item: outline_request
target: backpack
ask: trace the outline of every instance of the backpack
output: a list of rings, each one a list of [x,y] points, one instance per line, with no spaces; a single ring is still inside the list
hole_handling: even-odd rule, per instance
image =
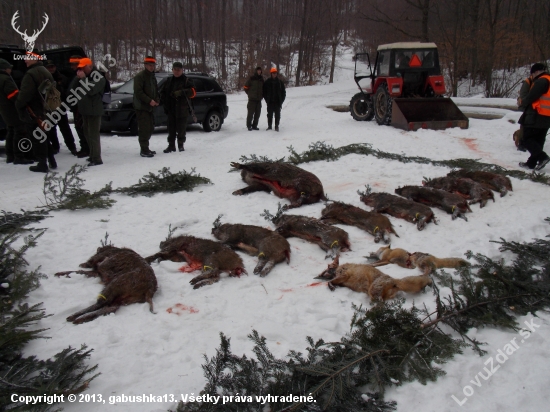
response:
[[[38,90],[41,95],[43,99],[43,104],[45,111],[49,111],[49,112],[57,110],[61,105],[61,94],[57,89],[54,82],[52,82],[48,79],[46,79],[39,85]]]

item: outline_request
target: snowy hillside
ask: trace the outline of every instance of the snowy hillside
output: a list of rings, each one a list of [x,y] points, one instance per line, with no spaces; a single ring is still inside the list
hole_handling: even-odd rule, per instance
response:
[[[99,365],[100,374],[85,393],[102,395],[107,404],[84,403],[59,405],[69,412],[116,411],[165,411],[176,406],[174,401],[151,404],[108,403],[109,396],[130,395],[198,394],[205,384],[201,366],[203,353],[213,357],[221,332],[230,337],[234,354],[250,353],[252,344],[246,337],[254,329],[267,338],[268,346],[277,357],[284,357],[290,349],[305,351],[307,336],[332,342],[348,332],[353,303],[369,306],[369,297],[342,287],[331,293],[324,282],[315,286],[313,278],[326,269],[325,253],[317,246],[291,237],[291,265],[277,265],[265,279],[251,274],[257,259],[240,253],[250,275],[239,278],[222,278],[218,283],[195,290],[188,284],[193,275],[177,271],[181,264],[168,261],[152,264],[160,286],[153,299],[157,315],[150,314],[147,303],[123,307],[116,313],[76,327],[64,318],[94,303],[102,288],[98,280],[74,274],[69,278],[55,278],[52,273],[74,269],[94,254],[106,232],[115,246],[128,247],[145,256],[155,253],[167,235],[169,225],[178,227],[177,233],[212,239],[212,223],[220,213],[223,221],[273,227],[259,215],[266,209],[275,213],[280,198],[263,192],[234,197],[230,193],[245,186],[238,173],[228,173],[231,163],[243,155],[255,154],[278,158],[288,155],[289,146],[302,153],[312,142],[323,141],[336,147],[354,143],[368,143],[383,151],[438,160],[470,158],[512,169],[528,157],[515,149],[512,139],[520,113],[496,108],[505,117],[495,120],[470,120],[470,128],[410,132],[353,120],[349,114],[336,112],[325,106],[346,105],[356,92],[351,59],[345,59],[339,66],[336,84],[288,89],[279,132],[266,131],[265,103],[258,131],[247,131],[245,124],[247,96],[243,93],[228,96],[229,115],[219,133],[205,133],[196,125],[188,131],[185,152],[165,154],[167,130],[157,130],[149,146],[158,153],[153,159],[139,157],[138,137],[101,135],[103,165],[91,168],[84,174],[87,189],[96,190],[112,181],[114,188],[135,184],[142,176],[167,166],[174,172],[193,168],[214,183],[176,194],[146,197],[111,196],[118,202],[109,210],[56,211],[37,226],[49,229],[26,257],[32,268],[41,266],[41,271],[49,276],[31,296],[31,303],[44,302],[47,313],[54,315],[39,323],[51,339],[34,341],[26,351],[46,359],[69,345],[78,348],[84,343],[94,350],[89,363]],[[488,356],[480,357],[470,350],[442,367],[448,374],[429,385],[408,384],[386,391],[386,399],[397,401],[399,411],[415,412],[442,411],[542,411],[548,408],[550,316],[542,314],[534,321],[541,326],[520,347],[491,378],[477,386],[471,383],[490,356],[520,334],[492,329],[472,331],[470,336],[487,343]],[[494,240],[528,241],[549,235],[550,227],[544,219],[549,216],[550,187],[529,181],[512,179],[514,191],[481,209],[474,204],[468,222],[450,216],[435,208],[440,225],[429,224],[423,232],[405,221],[390,218],[400,238],[393,238],[392,247],[429,253],[439,257],[463,257],[468,250],[488,256],[510,259],[513,255],[499,252]],[[329,198],[369,209],[360,202],[356,191],[369,184],[374,191],[393,192],[398,186],[420,184],[423,177],[440,177],[449,172],[448,168],[383,160],[370,156],[348,155],[335,162],[315,162],[299,165],[319,177]],[[43,175],[31,173],[23,166],[0,164],[0,210],[30,209],[41,204]],[[364,256],[378,249],[371,235],[351,226],[339,226],[349,233],[353,251],[342,253],[340,262],[366,263]],[[405,296],[407,306],[435,308],[430,287],[425,294]],[[64,146],[58,156],[59,172],[64,173],[77,161]],[[290,213],[320,217],[323,203],[293,209]],[[418,273],[389,264],[381,271],[398,278]],[[461,408],[452,397],[462,400],[464,386],[471,385],[475,392]],[[513,107],[513,98],[504,102]],[[518,321],[531,320],[531,315]]]

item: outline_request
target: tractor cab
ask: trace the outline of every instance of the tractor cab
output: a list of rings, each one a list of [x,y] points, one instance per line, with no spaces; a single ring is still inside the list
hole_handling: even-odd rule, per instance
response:
[[[362,93],[355,94],[350,103],[350,111],[355,120],[371,120],[375,118],[380,125],[389,125],[410,130],[421,128],[441,129],[458,126],[464,128],[468,128],[468,120],[450,99],[442,97],[446,90],[440,67],[436,43],[406,42],[379,45],[373,66],[368,53],[358,53],[355,58],[355,72],[354,79]],[[391,115],[395,109],[395,116]]]

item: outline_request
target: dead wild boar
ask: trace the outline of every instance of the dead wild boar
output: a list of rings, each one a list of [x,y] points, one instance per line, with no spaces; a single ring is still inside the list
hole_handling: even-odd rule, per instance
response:
[[[290,199],[291,204],[285,208],[293,208],[298,207],[304,204],[311,204],[326,199],[321,181],[313,174],[291,164],[279,162],[260,162],[245,164],[240,164],[232,161],[231,166],[241,170],[241,177],[249,186],[233,192],[233,195],[242,195],[258,191],[273,192],[277,197]]]
[[[401,188],[395,189],[395,193],[408,199],[431,206],[437,207],[451,214],[453,220],[459,217],[467,221],[467,217],[463,214],[471,211],[467,202],[462,196],[441,190],[419,186],[405,186]]]
[[[339,260],[337,257],[320,276],[314,278],[317,279],[329,280],[328,287],[332,291],[338,286],[347,287],[357,292],[367,293],[372,300],[386,300],[394,298],[399,291],[417,293],[423,290],[427,285],[431,285],[432,281],[430,277],[425,275],[417,276],[410,276],[400,279],[393,278],[385,274],[371,265],[347,263],[339,266]]]
[[[221,272],[228,272],[230,277],[239,277],[242,273],[246,273],[242,260],[237,253],[227,246],[221,243],[206,239],[197,238],[192,236],[179,236],[172,237],[160,243],[160,252],[146,258],[146,261],[150,263],[154,261],[170,260],[174,262],[187,262],[188,266],[183,266],[179,270],[183,272],[192,272],[196,270],[202,269],[203,273],[190,281],[190,284],[194,285],[194,289],[215,283],[219,281]]]
[[[416,223],[419,231],[423,230],[428,222],[432,222],[437,224],[433,211],[428,206],[394,195],[387,193],[369,193],[360,195],[360,200],[367,205],[373,207],[375,212],[380,213],[385,213],[397,218],[400,218],[412,223]]]
[[[424,186],[443,190],[460,195],[465,198],[470,200],[469,204],[480,203],[480,208],[484,207],[489,199],[495,201],[493,192],[481,184],[469,178],[449,176],[431,179],[422,182]]]
[[[338,256],[340,252],[351,250],[351,246],[347,232],[342,229],[326,224],[318,219],[304,216],[280,214],[273,219],[273,223],[276,225],[278,233],[286,238],[291,237],[297,237],[316,244],[322,249],[327,252],[325,258]]]
[[[505,196],[508,191],[513,191],[511,182],[509,178],[502,175],[489,172],[460,169],[460,170],[449,172],[448,176],[468,178],[473,180],[483,185],[487,188],[500,193],[501,197]]]
[[[289,264],[290,254],[290,246],[287,240],[277,232],[257,226],[238,224],[215,224],[212,233],[221,242],[234,248],[238,248],[254,256],[258,256],[258,263],[254,270],[254,274],[264,277],[270,272],[274,265],[282,262],[286,260]]]
[[[391,223],[387,217],[379,213],[373,212],[369,212],[358,207],[339,202],[332,202],[323,209],[321,220],[329,224],[334,224],[338,223],[355,226],[366,231],[375,237],[374,240],[377,244],[382,239],[386,244],[390,243],[390,232],[399,238]]]
[[[54,276],[67,276],[71,273],[83,274],[89,277],[100,277],[102,282],[105,286],[98,296],[95,304],[75,313],[65,320],[78,324],[91,321],[102,315],[116,312],[120,306],[135,303],[149,303],[150,311],[154,314],[152,298],[157,289],[157,281],[153,269],[139,254],[130,249],[107,245],[97,249],[97,253],[79,267],[92,269],[88,271],[84,270],[59,272]]]

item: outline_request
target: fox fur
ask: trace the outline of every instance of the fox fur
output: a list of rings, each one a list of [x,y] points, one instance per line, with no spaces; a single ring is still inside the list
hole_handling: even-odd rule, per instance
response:
[[[386,300],[394,298],[399,291],[413,293],[417,293],[424,289],[427,285],[431,285],[432,281],[430,277],[425,275],[415,276],[411,276],[400,279],[393,278],[383,273],[371,265],[346,263],[340,266],[338,256],[317,279],[322,279],[329,280],[328,284],[329,290],[334,290],[336,286],[345,286],[357,292],[367,293],[372,300]]]
[[[371,265],[375,267],[391,264],[396,264],[401,267],[409,269],[414,269],[416,266],[412,263],[410,258],[411,254],[405,250],[399,248],[391,249],[391,245],[380,247],[376,252],[370,254],[369,259],[379,259]]]
[[[453,268],[455,269],[461,267],[469,266],[471,264],[464,259],[458,258],[438,258],[432,255],[420,252],[416,252],[410,255],[410,260],[414,267],[418,267],[423,273],[424,275],[428,275],[437,269],[444,268]]]

